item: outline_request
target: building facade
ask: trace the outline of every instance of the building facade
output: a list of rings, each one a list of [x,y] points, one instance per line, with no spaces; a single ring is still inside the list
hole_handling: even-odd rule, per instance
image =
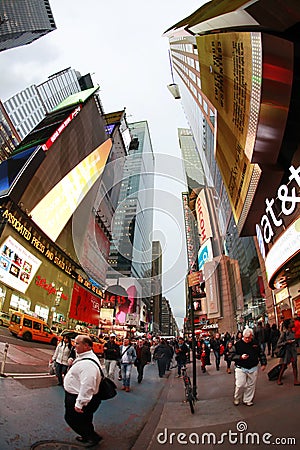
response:
[[[56,106],[71,95],[80,92],[82,89],[79,81],[83,78],[79,72],[71,68],[67,68],[55,74],[49,76],[47,80],[38,85],[33,85],[14,95],[3,103],[6,111],[19,135],[23,139],[44,119],[45,115],[50,113]],[[90,83],[84,83],[83,90],[94,87],[91,78]]]
[[[0,4],[0,51],[3,51],[12,48],[29,44],[39,38],[56,29],[54,18],[51,9],[49,0],[24,0],[20,1],[8,0],[2,0]]]
[[[107,274],[107,284],[111,285],[114,279],[116,284],[124,284],[121,278],[128,277],[136,280],[131,293],[136,300],[136,312],[141,318],[141,327],[148,329],[151,322],[150,306],[151,294],[152,243],[149,239],[153,227],[154,157],[147,121],[128,124],[132,138],[125,162],[123,176],[121,181],[120,194],[117,207],[112,224],[112,240],[109,259],[110,267]]]
[[[241,274],[243,289],[243,310],[241,319],[251,324],[260,319],[275,321],[280,317],[292,316],[298,308],[299,248],[297,227],[299,214],[299,204],[297,199],[299,150],[299,131],[294,119],[299,112],[299,91],[298,87],[299,69],[299,21],[299,3],[291,0],[283,4],[276,0],[272,5],[273,15],[267,15],[268,1],[262,0],[250,4],[242,0],[235,3],[210,2],[166,31],[169,38],[173,65],[183,104],[206,172],[206,168],[213,168],[217,178],[213,175],[207,179],[216,190],[220,231],[224,238],[225,253],[238,260]],[[222,211],[225,204],[231,207],[224,210],[231,211],[223,216]],[[292,250],[285,252],[280,252],[284,245]],[[236,236],[245,238],[236,245]],[[292,202],[287,206],[288,198]]]
[[[11,154],[19,143],[20,143],[21,139],[17,132],[6,111],[1,101],[0,102],[0,161],[7,159]]]
[[[49,321],[72,327],[79,323],[99,328],[100,313],[105,279],[105,267],[102,262],[109,255],[109,239],[106,228],[101,227],[97,217],[102,175],[112,151],[113,144],[104,119],[99,113],[97,93],[98,88],[92,88],[70,97],[56,107],[18,146],[11,157],[1,163],[1,188],[0,192],[2,225],[1,234],[0,265],[1,309],[8,312],[16,309],[38,315]],[[6,174],[9,166],[9,178]]]

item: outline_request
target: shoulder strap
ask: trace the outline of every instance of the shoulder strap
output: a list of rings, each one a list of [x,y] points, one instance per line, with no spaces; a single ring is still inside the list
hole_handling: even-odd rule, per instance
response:
[[[95,360],[91,358],[82,358],[75,360],[73,363],[73,364],[77,362],[79,362],[83,360],[88,360],[92,361],[97,365],[99,369],[101,374],[101,378],[104,378],[104,374],[102,370],[100,365]]]
[[[131,344],[122,352],[121,357],[121,359],[123,355],[128,351],[131,346]]]

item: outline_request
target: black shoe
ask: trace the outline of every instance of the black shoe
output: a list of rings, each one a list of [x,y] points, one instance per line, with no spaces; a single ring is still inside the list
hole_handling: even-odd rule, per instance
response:
[[[98,438],[90,439],[86,439],[81,436],[77,436],[76,439],[78,441],[84,444],[85,447],[87,448],[95,446],[102,441],[103,438],[100,436],[96,437]]]

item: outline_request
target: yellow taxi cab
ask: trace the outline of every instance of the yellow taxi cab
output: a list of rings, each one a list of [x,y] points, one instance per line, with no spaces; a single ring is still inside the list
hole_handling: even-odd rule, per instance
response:
[[[86,335],[90,337],[93,342],[93,349],[94,353],[100,356],[102,356],[104,351],[103,349],[105,341],[92,334],[85,332],[76,330],[64,329],[60,334],[58,337],[58,341],[62,340],[64,336],[68,336],[70,337],[72,341],[72,345],[75,345],[75,340],[76,336],[81,335]]]
[[[58,341],[58,336],[52,331],[47,323],[41,319],[28,314],[23,313],[19,312],[14,312],[11,317],[10,321],[9,330],[13,335],[27,341],[38,341],[48,343],[52,345],[56,345]]]

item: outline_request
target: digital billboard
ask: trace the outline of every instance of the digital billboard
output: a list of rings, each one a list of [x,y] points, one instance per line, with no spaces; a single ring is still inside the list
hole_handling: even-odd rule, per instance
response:
[[[90,324],[99,325],[100,312],[101,306],[101,299],[97,297],[76,283],[74,285],[69,313],[69,317],[80,321],[85,322]]]
[[[261,74],[259,61],[257,61],[257,75],[254,69],[255,65],[252,66],[253,52],[252,46],[253,42],[252,35],[257,33],[232,32],[224,34],[213,34],[197,37],[197,42],[199,58],[202,90],[217,110],[216,148],[215,153],[217,163],[227,190],[233,213],[236,223],[239,220],[246,197],[248,188],[251,178],[253,167],[245,150],[247,145],[254,145],[253,136],[256,131],[257,106],[251,97],[253,85],[252,81],[257,79],[257,95],[259,100],[259,91]]]
[[[23,293],[25,293],[37,271],[42,261],[40,260],[27,250],[17,241],[13,237],[9,236],[0,247],[0,280],[7,285]]]
[[[34,208],[30,211],[33,221],[55,242],[64,227],[82,200],[98,179],[103,171],[112,146],[112,141],[109,139],[99,146],[89,155],[75,167],[50,190]]]

